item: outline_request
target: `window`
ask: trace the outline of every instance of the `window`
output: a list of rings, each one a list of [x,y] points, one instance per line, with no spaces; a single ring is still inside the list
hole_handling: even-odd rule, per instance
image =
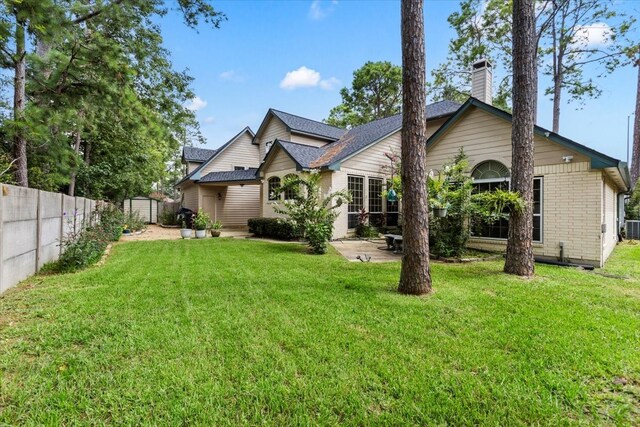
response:
[[[272,200],[271,201],[280,199],[280,194],[275,191],[280,187],[281,181],[279,177],[272,177],[268,179],[268,200]]]
[[[472,177],[474,180],[474,193],[487,192],[491,192],[499,189],[508,190],[510,186],[510,173],[508,168],[500,162],[494,161],[487,161],[479,164],[475,167],[472,173]],[[502,218],[494,221],[474,221],[472,225],[472,236],[504,239],[508,238],[508,220]]]
[[[386,225],[389,227],[397,227],[399,224],[399,204],[398,200],[390,201],[387,198],[386,203]],[[387,188],[391,188],[391,181],[387,181]]]
[[[504,165],[496,161],[488,161],[479,164],[472,172],[472,176],[474,179],[474,192],[483,192],[494,191],[498,189],[508,190],[510,187],[510,176],[509,169]],[[508,219],[501,219],[494,221],[475,221],[472,225],[472,236],[504,239],[508,239]],[[542,177],[536,177],[533,182],[534,189],[533,212],[533,241],[538,242],[542,242]]]
[[[352,201],[348,205],[348,228],[355,228],[358,224],[358,216],[361,210],[364,206],[364,178],[357,176],[348,176],[348,191],[350,191],[352,196]]]
[[[234,166],[234,170],[236,171],[240,170],[244,170],[247,169],[243,166]]]
[[[383,203],[382,195],[383,187],[383,180],[378,178],[369,178],[368,183],[369,185],[368,192],[369,225],[378,226],[384,225]]]
[[[542,242],[542,188],[543,180],[540,176],[534,179],[533,186],[533,241],[538,242]]]
[[[289,189],[285,190],[284,194],[284,198],[285,200],[289,200],[296,199],[298,196],[298,192],[297,190],[292,188],[293,189]],[[297,175],[293,174],[289,174],[284,177],[285,181],[288,179],[297,177]]]

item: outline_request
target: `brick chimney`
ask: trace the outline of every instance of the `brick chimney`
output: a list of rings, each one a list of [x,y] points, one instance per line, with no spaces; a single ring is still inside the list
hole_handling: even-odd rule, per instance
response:
[[[491,105],[492,103],[492,64],[486,59],[480,59],[472,65],[472,89],[471,93],[472,97]]]

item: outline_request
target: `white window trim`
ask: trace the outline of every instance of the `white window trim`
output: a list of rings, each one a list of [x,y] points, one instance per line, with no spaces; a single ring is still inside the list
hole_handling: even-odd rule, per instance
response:
[[[347,174],[347,189],[349,192],[349,178],[360,178],[362,181],[362,208],[364,208],[366,199],[365,187],[365,183],[367,183],[367,177],[363,175]],[[354,230],[356,227],[349,228],[348,225],[349,220],[349,216],[354,214],[359,215],[360,213],[359,211],[353,212],[349,210],[349,204],[347,204],[347,226],[349,230]]]

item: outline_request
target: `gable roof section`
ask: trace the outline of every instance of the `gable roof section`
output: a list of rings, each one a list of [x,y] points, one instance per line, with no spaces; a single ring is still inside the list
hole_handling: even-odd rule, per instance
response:
[[[338,141],[322,148],[322,154],[310,165],[314,167],[334,169],[338,167],[340,162],[363,150],[369,146],[394,133],[401,129],[402,125],[402,115],[398,114],[387,118],[377,120],[351,129]]]
[[[255,135],[260,135],[266,126],[266,124],[271,116],[275,116],[285,125],[290,132],[302,134],[330,141],[338,140],[341,136],[345,134],[346,130],[320,122],[270,108],[257,131]]]
[[[250,168],[243,170],[226,171],[216,172],[211,172],[202,177],[198,182],[202,183],[236,182],[251,181],[256,181],[258,180],[256,176],[257,168]]]
[[[190,173],[188,174],[175,184],[176,186],[188,180],[198,181],[200,179],[201,171],[204,168],[217,158],[223,151],[231,145],[242,135],[246,132],[250,134],[252,139],[256,136],[251,129],[247,126],[218,149],[215,152],[215,153],[206,160]]]
[[[312,146],[276,139],[273,145],[269,151],[265,156],[264,160],[258,169],[258,174],[263,170],[269,158],[274,156],[278,149],[283,151],[296,165],[296,170],[308,170],[312,168],[311,163],[322,154],[323,148]]]
[[[628,188],[630,185],[629,173],[626,163],[606,155],[579,143],[536,125],[534,129],[535,134],[588,157],[591,159],[591,167],[597,169],[616,168],[619,172]],[[457,111],[454,115],[449,118],[427,141],[427,147],[438,141],[445,133],[459,122],[467,111],[473,107],[478,108],[486,112],[509,122],[512,123],[512,114],[485,103],[475,98],[470,97]]]
[[[214,154],[215,154],[216,150],[196,147],[192,147],[184,146],[182,156],[183,161],[194,162],[203,162],[207,160]]]

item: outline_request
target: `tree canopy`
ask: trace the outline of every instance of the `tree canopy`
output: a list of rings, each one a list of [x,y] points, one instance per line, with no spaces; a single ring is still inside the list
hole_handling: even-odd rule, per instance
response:
[[[169,53],[162,45],[162,36],[156,18],[170,11],[163,1],[130,1],[114,0],[102,2],[67,0],[55,1],[7,0],[0,3],[0,66],[17,76],[20,66],[24,69],[24,89],[14,84],[12,109],[10,100],[0,104],[0,151],[8,162],[18,160],[16,146],[24,146],[23,167],[29,186],[54,191],[66,191],[89,197],[116,200],[139,193],[149,193],[153,185],[166,177],[169,162],[175,159],[180,146],[202,138],[194,113],[184,106],[194,95],[190,88],[192,79],[186,72],[174,70]],[[185,24],[194,28],[201,22],[218,28],[225,16],[204,0],[179,0],[175,5],[182,12]],[[19,110],[15,102],[21,95],[25,101]],[[12,165],[18,177],[21,173],[17,161]]]
[[[554,103],[553,130],[558,133],[560,125],[560,109],[563,96],[568,96],[567,101],[581,103],[587,99],[600,97],[601,92],[593,76],[604,77],[619,67],[629,63],[629,52],[638,43],[630,38],[630,30],[637,19],[618,10],[612,0],[545,0],[536,2],[536,42],[539,70],[545,93]],[[456,33],[456,37],[450,42],[448,59],[432,72],[433,81],[430,85],[430,92],[434,100],[447,99],[461,100],[469,96],[471,84],[471,65],[476,60],[486,58],[492,62],[496,75],[501,77],[495,86],[494,105],[508,109],[511,102],[512,66],[511,53],[512,1],[496,0],[463,0],[460,4],[460,9],[449,16],[448,21]]]
[[[324,122],[334,126],[349,128],[367,123],[373,120],[388,117],[400,113],[402,106],[402,68],[387,61],[373,62],[369,61],[353,73],[353,79],[351,88],[342,88],[340,92],[343,103],[331,109],[329,116]]]

